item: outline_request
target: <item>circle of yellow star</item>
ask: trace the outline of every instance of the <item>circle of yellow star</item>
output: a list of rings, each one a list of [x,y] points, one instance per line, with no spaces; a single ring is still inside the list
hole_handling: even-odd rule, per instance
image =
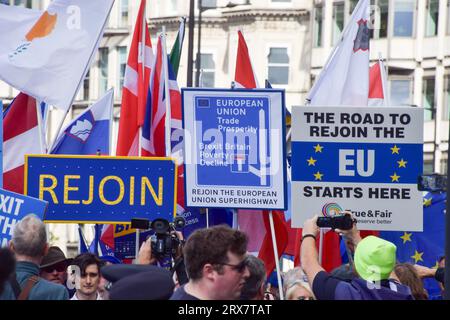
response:
[[[414,259],[416,264],[420,261],[423,261],[422,254],[423,256],[424,252],[420,252],[420,253],[416,250],[415,249],[415,254],[412,256],[410,257]]]
[[[400,176],[398,176],[394,171],[394,174],[390,176],[392,180],[391,182],[399,182],[399,180]]]
[[[431,205],[432,203],[432,198],[424,198],[423,202],[423,206],[427,207]]]
[[[394,147],[390,148],[392,152],[392,154],[399,154],[400,147],[399,149],[395,144]]]
[[[319,144],[318,143],[315,147],[314,145],[315,153],[319,152],[321,153],[323,148],[324,147]]]
[[[322,175],[318,170],[318,172],[314,174],[315,180],[322,180],[323,173]]]
[[[318,160],[314,159],[313,158],[311,155],[310,159],[307,159],[308,165],[309,166],[315,166],[315,162]]]
[[[397,161],[397,162],[399,166],[399,168],[404,167],[402,168],[406,168],[407,160],[406,162],[403,158],[399,161]]]
[[[404,232],[404,235],[400,237],[403,241],[403,245],[404,244],[408,241],[412,242],[410,241],[412,241],[411,238],[412,233]]]

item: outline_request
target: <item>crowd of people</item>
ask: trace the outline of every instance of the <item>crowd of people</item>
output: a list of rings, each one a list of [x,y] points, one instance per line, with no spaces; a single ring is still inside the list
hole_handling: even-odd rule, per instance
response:
[[[224,225],[197,230],[190,235],[179,254],[185,264],[186,281],[180,281],[180,274],[155,265],[150,238],[144,242],[134,265],[117,264],[117,259],[99,257],[91,253],[82,253],[72,259],[67,258],[60,248],[48,245],[44,223],[34,215],[29,215],[16,224],[9,248],[0,248],[0,300],[100,300],[113,299],[190,300],[270,300],[278,298],[277,290],[268,282],[264,262],[247,252],[248,236],[243,232]],[[361,238],[355,223],[350,230],[334,230],[342,235],[353,250],[352,262],[328,273],[320,266],[316,241],[319,232],[317,216],[305,221],[301,246],[301,265],[283,274],[282,289],[286,300],[427,300],[428,296],[422,281],[426,278],[435,278],[440,284],[443,291],[445,258],[439,261],[439,268],[428,268],[423,266],[397,262],[395,244],[374,236]]]

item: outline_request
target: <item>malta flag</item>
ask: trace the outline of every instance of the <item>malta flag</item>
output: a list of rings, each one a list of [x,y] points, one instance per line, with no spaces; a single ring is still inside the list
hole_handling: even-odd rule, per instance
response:
[[[4,5],[0,5],[0,48],[0,79],[12,86],[27,94],[56,107],[67,110],[70,106],[86,73],[100,42],[114,0],[93,1],[89,0],[53,0],[45,11],[39,11]]]
[[[10,191],[23,194],[24,190],[24,158],[25,154],[40,154],[39,130],[38,125],[37,117],[36,100],[21,92],[13,101],[9,107],[3,121],[3,178],[4,188]]]
[[[58,138],[54,148],[51,152],[53,154],[67,154],[94,155],[98,152],[103,155],[109,155],[110,133],[111,132],[113,103],[114,95],[112,88],[99,100],[73,120],[63,131]]]
[[[154,63],[154,57],[147,22],[144,23],[144,16],[146,0],[142,0],[136,21],[135,27],[124,77],[121,108],[116,155],[121,156],[135,156],[139,155],[139,129],[144,123],[148,91],[150,80],[151,69]],[[143,36],[145,40],[145,46],[142,45]]]
[[[389,104],[387,102],[386,73],[382,59],[377,62],[370,68],[369,81],[369,87],[368,106],[385,106]]]
[[[259,258],[265,262],[267,276],[271,273],[275,267],[275,260],[270,226],[269,221],[269,212],[258,210],[238,210],[238,219],[240,229],[249,235],[250,242],[249,251],[259,251]],[[238,46],[235,73],[235,81],[236,87],[251,89],[258,87],[258,82],[254,73],[248,50],[247,44],[241,31],[238,31]],[[284,212],[280,211],[272,211],[279,258],[283,254],[288,243],[287,225],[285,219]]]
[[[370,0],[360,0],[354,10],[349,23],[343,32],[342,38],[338,45],[335,47],[317,80],[311,90],[307,99],[310,105],[325,106],[338,106],[342,105],[367,106],[368,102],[369,82],[369,43],[370,37],[368,25],[369,21],[369,10]]]

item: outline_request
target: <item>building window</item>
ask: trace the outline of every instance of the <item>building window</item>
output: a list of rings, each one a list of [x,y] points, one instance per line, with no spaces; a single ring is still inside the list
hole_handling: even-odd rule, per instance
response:
[[[118,62],[119,70],[118,75],[119,73],[119,78],[118,89],[119,87],[118,93],[118,97],[121,97],[123,86],[125,74],[125,72],[127,64],[127,48],[126,46],[122,46],[117,48],[118,56]]]
[[[423,174],[430,174],[434,173],[434,156],[432,152],[428,152],[424,153]]]
[[[268,81],[272,84],[287,85],[289,81],[289,57],[287,52],[287,48],[271,48],[268,57]]]
[[[358,0],[350,0],[349,7],[349,14],[351,15],[353,12],[358,2]]]
[[[201,0],[201,4],[202,8],[213,8],[217,7],[217,0]]]
[[[104,94],[107,90],[108,84],[108,48],[99,48],[99,97]]]
[[[32,0],[13,0],[12,3],[15,6],[20,6],[24,7],[29,8],[31,9],[32,7]]]
[[[213,88],[215,85],[215,64],[213,56],[213,54],[208,54],[202,53],[200,59],[200,87],[204,87]]]
[[[443,107],[442,120],[446,120],[444,121],[450,120],[450,75],[446,75],[444,78],[444,103]]]
[[[395,106],[400,106],[411,105],[411,101],[412,91],[411,89],[412,85],[412,81],[409,79],[391,79],[389,82],[389,92],[391,104]]]
[[[378,7],[380,11],[380,24],[379,26],[375,26],[376,29],[371,30],[371,34],[373,34],[373,38],[378,39],[382,38],[386,38],[388,33],[388,29],[389,7],[389,0],[378,0],[375,2]]]
[[[448,152],[444,152],[446,153],[442,153],[441,158],[440,173],[444,175],[448,174],[447,173],[448,165]]]
[[[129,1],[127,0],[121,0],[120,3],[119,22],[119,27],[127,27],[129,23]]]
[[[318,6],[314,8],[314,37],[313,44],[314,42],[314,47],[321,47],[322,45],[322,40],[323,24],[322,26],[323,20],[323,7],[319,6]]]
[[[425,111],[424,116],[424,120],[427,121],[433,120],[435,117],[435,81],[434,77],[432,78],[424,78],[423,81],[423,87],[422,92],[423,98],[423,102],[422,104]]]
[[[447,7],[447,34],[450,35],[450,0],[448,0]]]
[[[412,37],[413,35],[414,20],[415,8],[415,0],[398,0],[394,2],[395,11],[394,9],[394,36],[403,37]]]
[[[89,99],[90,81],[90,69],[87,73],[83,82],[83,99],[84,101],[88,101]]]
[[[428,0],[427,3],[427,11],[426,26],[426,30],[425,34],[427,37],[436,36],[438,31],[439,5],[439,0]]]
[[[334,3],[333,6],[333,42],[334,44],[338,43],[341,38],[341,34],[343,30],[344,26],[344,3]]]

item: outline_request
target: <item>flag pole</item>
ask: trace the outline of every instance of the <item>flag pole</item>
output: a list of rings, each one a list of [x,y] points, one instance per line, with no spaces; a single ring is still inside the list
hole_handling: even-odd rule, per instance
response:
[[[45,149],[44,143],[43,140],[43,133],[44,135],[42,124],[42,120],[40,106],[40,100],[39,102],[36,98],[35,101],[36,109],[39,135],[40,153],[43,154],[47,153]]]
[[[165,119],[165,138],[166,152],[166,156],[171,156],[171,114],[170,95],[169,82],[168,75],[169,77],[168,70],[168,59],[166,45],[166,29],[163,25],[161,36],[162,51],[163,69],[164,77],[165,99],[166,112]]]
[[[110,108],[111,109],[110,113],[110,117],[109,136],[109,150],[108,154],[111,155],[112,155],[112,129],[114,122],[114,115],[113,117],[114,109],[114,88],[112,88],[112,93],[111,104],[112,104]]]
[[[323,241],[324,233],[323,229],[320,229],[320,233],[319,246],[319,264],[322,265],[323,246]]]
[[[206,208],[206,228],[209,228],[209,210],[210,209]]]
[[[387,78],[387,74],[382,56],[381,52],[379,52],[379,64],[381,77],[382,83],[382,87],[384,99],[384,106],[390,106],[390,98],[387,91],[387,83],[388,85]]]
[[[281,277],[281,272],[278,255],[278,251],[275,232],[273,218],[273,214],[271,209],[269,212],[269,219],[271,232],[272,240],[272,244],[274,252],[274,256],[276,265],[277,277],[279,292],[280,300],[284,300],[283,290],[282,286]]]

